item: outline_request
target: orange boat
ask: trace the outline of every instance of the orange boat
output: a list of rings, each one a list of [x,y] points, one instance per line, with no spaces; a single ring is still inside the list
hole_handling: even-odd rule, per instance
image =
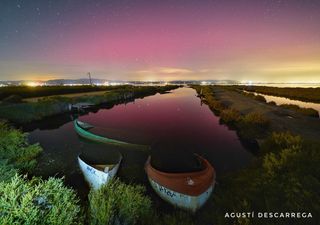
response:
[[[198,171],[190,172],[164,172],[159,170],[155,168],[151,165],[151,157],[149,157],[145,165],[145,169],[150,183],[155,192],[164,200],[178,207],[194,212],[204,205],[209,198],[213,190],[215,183],[215,179],[216,175],[214,169],[207,160],[200,156],[196,155],[197,159],[201,165],[202,169]]]

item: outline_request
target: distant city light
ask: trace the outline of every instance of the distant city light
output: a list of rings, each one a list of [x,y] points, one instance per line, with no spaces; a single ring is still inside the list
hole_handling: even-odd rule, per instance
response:
[[[240,84],[246,85],[251,86],[249,85],[253,85],[253,81],[249,80],[250,81],[241,81]]]
[[[63,86],[81,86],[86,84],[75,83],[71,83],[69,84],[63,84]]]
[[[109,86],[111,84],[109,82],[105,82],[103,83],[95,83],[95,85],[100,86]]]
[[[43,83],[35,82],[27,82],[26,85],[30,87],[43,86]]]
[[[123,83],[115,82],[111,82],[110,85],[113,86],[121,85]]]
[[[205,81],[201,81],[201,83],[199,84],[204,85],[210,85],[211,83],[212,82]]]

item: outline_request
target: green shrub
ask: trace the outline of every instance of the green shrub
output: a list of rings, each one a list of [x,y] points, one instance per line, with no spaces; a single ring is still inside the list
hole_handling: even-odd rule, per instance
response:
[[[248,97],[253,98],[255,97],[255,94],[250,92],[243,92],[243,96],[244,95]]]
[[[267,102],[265,98],[266,97],[264,97],[260,95],[255,95],[253,98],[258,101],[266,103]]]
[[[89,210],[90,224],[95,225],[129,224],[148,224],[147,219],[151,213],[151,200],[145,196],[145,191],[144,187],[137,185],[131,185],[125,184],[121,182],[117,179],[113,179],[105,185],[97,190],[91,190],[89,194]]]
[[[303,211],[312,213],[313,219],[305,219],[301,220],[291,219],[287,219],[287,224],[317,224],[317,219],[315,215],[319,215],[320,211],[320,194],[319,196],[320,183],[319,179],[320,169],[318,165],[320,160],[320,147],[318,143],[311,143],[302,140],[300,136],[296,136],[287,132],[285,133],[273,133],[262,145],[263,153],[252,166],[244,170],[231,174],[220,179],[220,184],[215,190],[212,203],[214,206],[208,217],[217,224],[261,224],[266,225],[279,223],[279,221],[267,220],[260,220],[256,218],[249,218],[248,221],[240,221],[237,219],[227,219],[223,216],[225,212],[249,212],[253,211],[288,212],[296,212]]]
[[[4,122],[0,122],[0,159],[5,159],[15,167],[19,169],[26,170],[31,170],[35,167],[36,163],[35,159],[40,153],[43,149],[37,144],[29,145],[27,139],[27,134],[23,133],[19,130],[11,128],[6,124]]]
[[[74,191],[64,186],[62,179],[50,178],[46,181],[39,179],[34,179],[29,181],[20,176],[16,175],[8,182],[0,182],[0,218],[1,224],[24,224],[35,225],[39,224],[64,225],[72,225],[81,224],[80,207],[78,204],[79,200],[78,200]]]
[[[262,153],[266,153],[270,152],[279,153],[281,150],[291,148],[297,149],[301,149],[302,145],[302,139],[301,137],[297,135],[293,135],[289,132],[282,132],[278,133],[274,132],[266,139],[261,147],[261,151]]]
[[[269,125],[269,121],[263,114],[255,112],[251,112],[243,116],[242,121],[242,123],[244,126],[251,127],[255,126],[253,127],[265,128]]]
[[[239,128],[238,132],[239,136],[245,140],[250,140],[264,137],[267,132],[267,129],[269,125],[269,121],[263,114],[255,112],[251,112],[243,116],[241,120],[238,124],[238,128]]]
[[[11,180],[11,178],[15,176],[18,172],[18,170],[12,165],[10,163],[9,165],[7,160],[0,160],[0,182],[5,182]]]
[[[264,97],[261,95],[256,94],[249,92],[240,91],[240,93],[241,93],[245,96],[253,99],[258,101],[266,103],[267,102],[265,98],[266,97]]]
[[[304,108],[297,106],[299,105],[289,104],[284,104],[280,105],[280,107],[295,111],[304,115],[314,117],[319,117],[319,115],[318,111],[312,108]]]
[[[262,187],[265,186],[264,190],[269,189],[266,195],[270,209],[271,208],[282,210],[284,209],[291,210],[303,209],[315,213],[320,212],[320,198],[318,191],[320,187],[319,176],[320,170],[317,164],[320,160],[319,147],[318,145],[314,146],[303,142],[300,136],[295,136],[287,132],[288,133],[274,133],[262,146],[264,149],[274,147],[270,152],[264,155],[262,164],[263,172],[261,175],[262,179]]]
[[[213,97],[211,93],[210,95],[205,95],[205,100],[207,104],[212,111],[220,113],[220,112],[226,108],[226,107],[221,104],[221,102],[220,102]]]
[[[239,111],[235,109],[231,108],[233,109],[227,109],[223,110],[220,114],[220,117],[221,121],[227,124],[235,124],[235,123],[240,121],[241,119],[241,115]]]
[[[277,105],[276,102],[272,101],[268,102],[269,106],[270,105],[276,106]]]
[[[30,122],[36,120],[40,120],[47,116],[51,116],[67,112],[68,110],[68,103],[64,102],[59,102],[56,100],[50,98],[48,99],[40,100],[37,102],[24,103],[18,104],[8,105],[0,107],[0,112],[1,118],[18,123],[25,123]]]
[[[263,159],[263,167],[268,175],[275,175],[275,173],[281,172],[287,163],[288,165],[288,160],[292,160],[296,155],[302,148],[302,140],[300,136],[295,136],[288,132],[282,133],[274,133],[266,140],[262,146],[261,151],[263,153],[267,153]]]

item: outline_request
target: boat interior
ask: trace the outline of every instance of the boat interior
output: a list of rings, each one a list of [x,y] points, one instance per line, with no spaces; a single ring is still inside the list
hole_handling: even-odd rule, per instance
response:
[[[103,172],[107,172],[111,170],[115,167],[115,164],[93,164],[95,165],[90,165],[93,167],[98,170]]]
[[[81,121],[77,121],[77,125],[81,127],[83,129],[88,130],[92,128],[94,128],[94,126],[92,126],[92,125]]]
[[[113,169],[116,165],[120,163],[122,157],[119,151],[114,149],[105,149],[105,147],[101,146],[102,148],[93,149],[92,148],[90,152],[84,152],[79,155],[79,159],[80,159],[86,164],[98,170],[103,172],[107,172]]]

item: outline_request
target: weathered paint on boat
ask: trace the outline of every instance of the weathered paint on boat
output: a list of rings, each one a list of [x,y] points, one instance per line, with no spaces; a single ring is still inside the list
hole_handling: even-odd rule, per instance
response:
[[[120,159],[118,163],[110,170],[108,172],[104,172],[99,170],[88,164],[83,160],[82,161],[81,156],[82,155],[78,156],[78,162],[81,170],[85,178],[85,179],[93,189],[97,189],[108,182],[109,180],[115,176],[119,168],[122,158],[121,156]]]
[[[173,205],[180,208],[195,212],[204,205],[209,198],[214,188],[215,182],[215,173],[213,168],[208,161],[199,156],[198,157],[203,163],[205,167],[203,170],[194,172],[186,173],[169,173],[160,171],[152,167],[150,157],[148,159],[146,163],[145,168],[150,183],[155,192],[164,200]]]
[[[150,178],[148,178],[149,181],[153,189],[162,199],[171,204],[177,207],[188,210],[194,212],[195,212],[204,205],[209,198],[212,192],[214,187],[214,183],[203,193],[197,196],[192,196],[183,194],[169,189],[161,185]]]
[[[148,147],[144,145],[134,144],[130,143],[109,138],[98,135],[88,131],[88,128],[93,128],[94,126],[84,122],[76,120],[74,120],[74,126],[77,133],[82,137],[90,140],[104,143],[109,144],[119,145],[124,146],[128,146],[142,148],[146,148]]]

